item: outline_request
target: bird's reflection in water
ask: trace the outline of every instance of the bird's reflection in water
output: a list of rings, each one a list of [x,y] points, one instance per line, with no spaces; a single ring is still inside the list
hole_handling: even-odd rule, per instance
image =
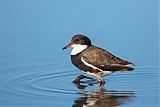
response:
[[[113,107],[123,105],[121,104],[126,104],[132,101],[135,96],[135,95],[133,91],[119,91],[107,90],[102,87],[99,87],[96,91],[92,91],[86,92],[85,90],[85,93],[81,94],[81,96],[76,100],[75,101],[72,107]],[[87,85],[76,84],[78,88],[82,89],[86,89],[84,88],[87,87]]]

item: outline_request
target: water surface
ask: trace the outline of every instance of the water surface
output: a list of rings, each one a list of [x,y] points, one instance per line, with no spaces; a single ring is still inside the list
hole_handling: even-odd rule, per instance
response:
[[[32,67],[28,67],[26,70],[24,66],[17,66],[6,68],[1,71],[1,75],[0,82],[1,86],[0,91],[1,95],[0,100],[2,106],[21,106],[25,105],[32,106],[52,106],[50,105],[59,106],[65,106],[82,107],[82,105],[92,105],[100,107],[108,106],[106,107],[119,106],[134,106],[138,105],[147,106],[157,106],[158,102],[158,92],[159,88],[157,84],[158,84],[158,74],[157,70],[158,70],[155,66],[149,67],[136,67],[135,71],[124,73],[115,73],[112,75],[105,78],[107,82],[104,87],[99,87],[99,84],[91,85],[86,84],[88,83],[81,83],[80,85],[76,85],[72,82],[77,75],[82,74],[76,69],[69,65],[59,65],[50,64],[46,65],[40,65],[38,66],[32,65]]]
[[[152,0],[148,1],[144,0],[116,1],[112,0],[92,1],[76,1],[46,0],[48,1],[40,0],[36,1],[28,0],[1,0],[0,3],[0,71],[0,106],[3,107],[86,107],[116,107],[159,107],[159,68],[158,62],[159,58],[158,49],[158,3]],[[99,84],[89,85],[90,81],[82,80],[86,82],[79,84],[75,84],[71,82],[79,75],[84,73],[81,72],[71,64],[70,57],[70,49],[63,51],[61,49],[64,45],[68,44],[70,38],[74,35],[79,33],[87,35],[92,39],[93,44],[108,50],[112,53],[135,64],[135,70],[130,72],[118,72],[106,77],[106,83],[103,87],[99,87]]]

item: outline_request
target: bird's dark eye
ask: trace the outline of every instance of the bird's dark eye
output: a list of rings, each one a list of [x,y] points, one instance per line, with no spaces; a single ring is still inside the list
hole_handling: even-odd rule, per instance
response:
[[[74,41],[78,42],[81,40],[77,39]]]

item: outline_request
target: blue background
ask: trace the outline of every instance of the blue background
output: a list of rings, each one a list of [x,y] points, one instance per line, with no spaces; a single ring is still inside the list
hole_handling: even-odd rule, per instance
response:
[[[29,44],[33,50],[38,45],[40,49],[36,49],[39,51],[47,50],[49,55],[51,52],[47,49],[55,50],[55,53],[59,53],[61,48],[66,44],[73,35],[78,34],[84,34],[90,36],[94,44],[106,48],[114,53],[120,52],[120,50],[125,49],[130,52],[129,57],[134,59],[147,58],[154,56],[153,60],[157,60],[158,54],[158,1],[154,0],[120,0],[122,1],[114,0],[100,0],[102,1],[84,0],[79,1],[77,0],[38,0],[0,0],[0,30],[1,28],[0,37],[0,43],[1,52],[1,56],[6,57],[10,57],[10,55],[4,55],[4,52],[12,53],[21,52],[20,47],[26,47],[25,51],[28,52],[31,50],[27,48]],[[57,55],[53,58],[58,58],[59,54],[54,54]],[[20,42],[24,45],[19,46]],[[15,56],[20,58],[22,56]],[[10,50],[7,48],[13,48]],[[121,53],[121,54],[123,58],[123,53]]]
[[[89,36],[91,39],[93,44],[103,48],[120,57],[128,60],[135,63],[135,65],[141,67],[156,66],[156,74],[158,70],[158,59],[159,61],[158,52],[159,49],[158,44],[159,39],[158,18],[158,6],[159,2],[156,0],[89,0],[0,0],[0,70],[1,74],[7,74],[11,73],[16,72],[17,69],[22,71],[33,67],[39,65],[49,65],[47,64],[56,65],[66,65],[74,68],[71,63],[69,58],[70,50],[62,51],[61,48],[70,42],[71,37],[76,34],[83,34]],[[152,104],[158,105],[154,101],[158,99],[157,93],[159,89],[158,90],[154,91],[151,100]],[[143,84],[149,87],[155,86],[158,87],[158,79],[157,75],[156,75],[151,86],[148,84]],[[0,97],[0,104],[3,105],[4,99]],[[5,100],[8,104],[12,104],[10,100]],[[2,79],[0,86],[4,87],[3,81]],[[141,81],[145,81],[142,76]],[[1,89],[0,93],[5,93]],[[9,89],[6,93],[10,93]],[[16,70],[12,69],[16,67]],[[146,104],[143,106],[146,107]],[[4,76],[2,75],[0,78]]]

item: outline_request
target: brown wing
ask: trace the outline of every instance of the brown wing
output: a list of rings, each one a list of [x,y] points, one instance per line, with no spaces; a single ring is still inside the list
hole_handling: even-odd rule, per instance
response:
[[[121,59],[115,56],[103,49],[95,47],[96,46],[91,46],[87,48],[87,51],[86,49],[83,53],[82,51],[82,56],[81,56],[84,60],[85,61],[90,64],[98,68],[103,70],[116,71],[126,71],[133,70],[133,68],[127,66],[131,66],[135,65],[127,61]]]

